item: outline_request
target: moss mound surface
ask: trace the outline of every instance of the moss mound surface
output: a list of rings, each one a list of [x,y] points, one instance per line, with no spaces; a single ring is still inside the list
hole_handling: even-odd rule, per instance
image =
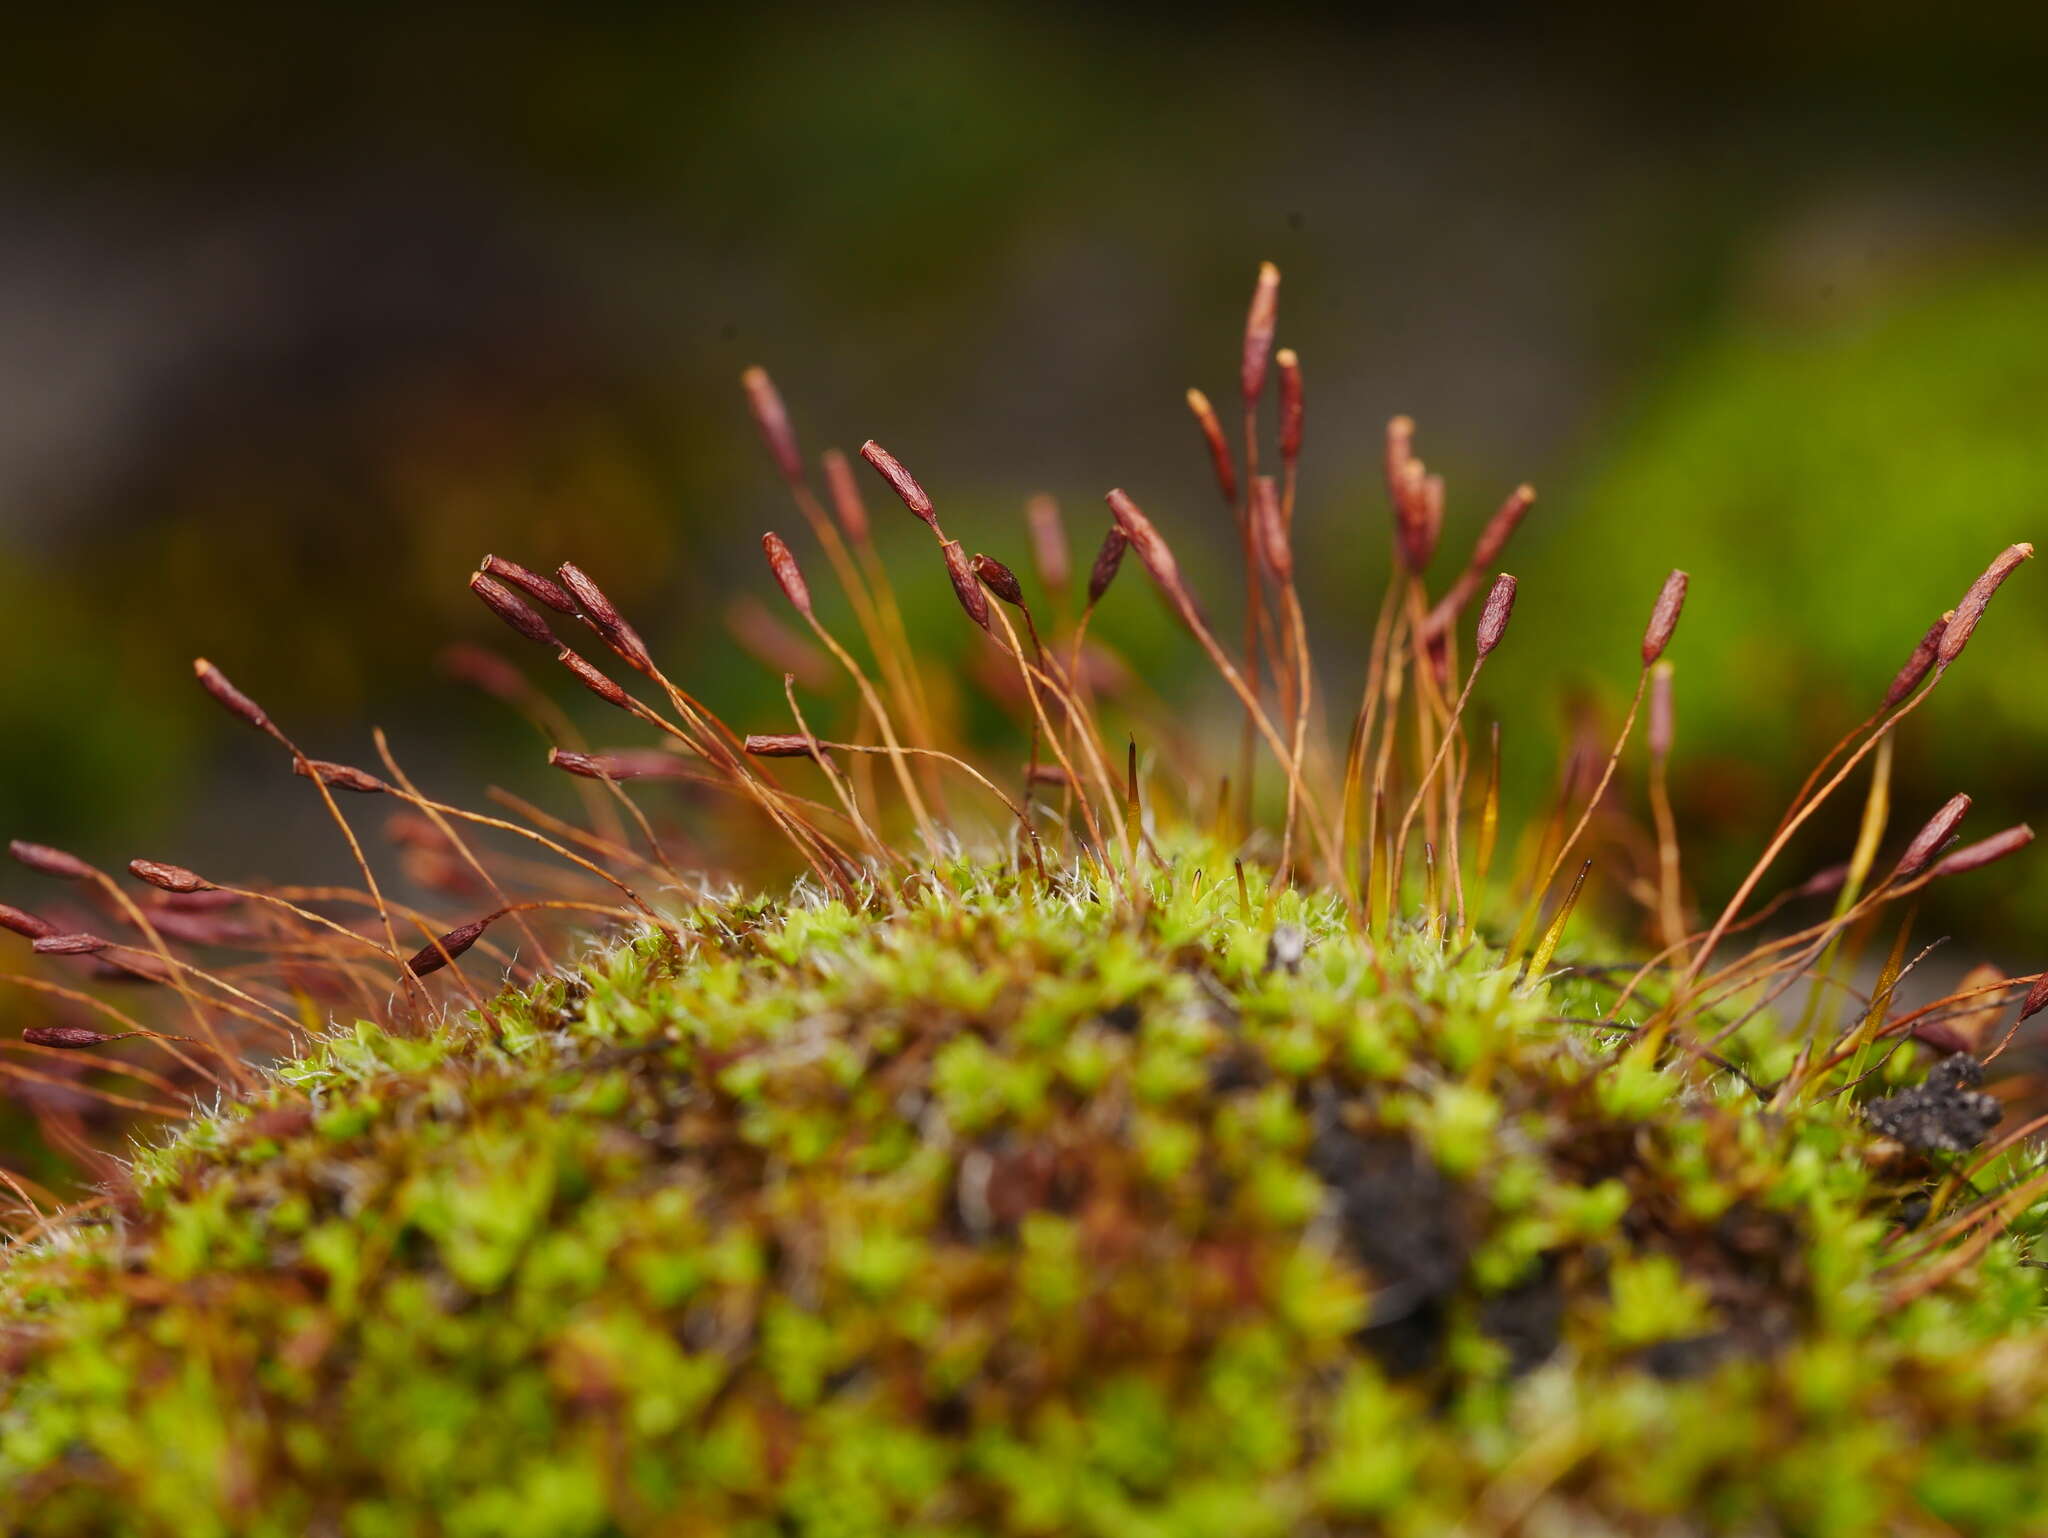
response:
[[[1739,1080],[1655,1069],[1619,1035],[1568,1023],[1598,1009],[1563,985],[1519,992],[1496,954],[1412,936],[1375,952],[1309,899],[1245,920],[1225,861],[1184,856],[1134,905],[1076,881],[1053,891],[966,863],[887,916],[806,901],[708,906],[685,924],[687,955],[652,936],[599,955],[583,973],[410,1040],[360,1026],[283,1069],[272,1102],[225,1106],[146,1154],[98,1218],[45,1234],[0,1271],[0,1511],[10,1532],[210,1535],[1065,1534],[2038,1531],[2048,1522],[2048,1336],[2020,1231],[1944,1288],[1898,1302],[1899,1206],[1929,1171],[1875,1158],[1877,1135],[1845,1098],[1771,1115]]]

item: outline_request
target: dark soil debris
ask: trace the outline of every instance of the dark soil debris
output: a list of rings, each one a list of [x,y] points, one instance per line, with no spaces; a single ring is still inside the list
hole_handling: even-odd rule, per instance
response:
[[[1435,1362],[1447,1325],[1447,1304],[1464,1279],[1469,1248],[1458,1188],[1404,1136],[1362,1135],[1347,1126],[1334,1093],[1318,1095],[1311,1165],[1337,1197],[1345,1245],[1377,1284],[1372,1314],[1359,1339],[1389,1371],[1401,1375],[1423,1371]]]
[[[1865,1112],[1874,1129],[1911,1149],[1961,1153],[1979,1144],[2001,1119],[2002,1110],[1998,1100],[1976,1088],[1982,1082],[1983,1067],[1975,1058],[1959,1053],[1940,1060],[1929,1072],[1921,1084],[1871,1103]]]

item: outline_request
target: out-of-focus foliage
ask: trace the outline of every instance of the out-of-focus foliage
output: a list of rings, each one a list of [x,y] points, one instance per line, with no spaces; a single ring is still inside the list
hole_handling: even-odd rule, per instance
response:
[[[1680,792],[1700,829],[1754,830],[1827,745],[1870,711],[1918,638],[2005,544],[2048,536],[2048,261],[2032,257],[1964,263],[1914,282],[1885,302],[1800,321],[1766,314],[1718,330],[1673,361],[1667,379],[1617,426],[1582,498],[1544,510],[1518,624],[1524,649],[1503,651],[1503,674],[1553,678],[1559,651],[1618,686],[1633,678],[1633,645],[1663,573],[1675,565],[1693,573],[1693,597],[1676,647]],[[1992,613],[1903,744],[1898,818],[1912,825],[1954,790],[1977,797],[1973,828],[2044,816],[2039,767],[2048,751],[2048,601],[2031,566]],[[1749,838],[1727,853],[1747,859]]]
[[[116,807],[120,821],[139,824],[169,816],[184,785],[182,774],[195,734],[191,713],[161,686],[151,637],[138,635],[117,616],[85,612],[72,592],[0,550],[0,605],[8,635],[0,674],[0,808],[19,822],[32,816],[52,826],[80,826]]]

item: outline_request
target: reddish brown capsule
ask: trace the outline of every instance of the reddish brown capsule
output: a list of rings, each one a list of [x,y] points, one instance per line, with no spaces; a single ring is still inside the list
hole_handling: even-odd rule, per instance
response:
[[[1410,458],[1402,462],[1395,485],[1394,511],[1397,541],[1405,564],[1411,572],[1419,574],[1425,571],[1433,557],[1441,527],[1443,487],[1441,478],[1430,475],[1420,461]]]
[[[556,571],[573,603],[573,611],[600,627],[622,623],[622,616],[594,580],[573,563],[565,562]]]
[[[592,579],[573,563],[563,563],[556,572],[587,623],[629,665],[642,672],[652,672],[651,655],[636,632]]]
[[[744,740],[744,751],[751,756],[775,758],[799,757],[808,758],[814,756],[810,741],[800,734],[786,733],[757,733],[748,735]]]
[[[1534,489],[1525,484],[1514,489],[1487,523],[1475,545],[1470,564],[1474,569],[1483,569],[1496,561],[1537,497]]]
[[[467,684],[508,703],[520,703],[531,694],[526,677],[515,665],[501,655],[484,647],[457,642],[443,647],[436,657],[442,671],[452,680]]]
[[[1255,547],[1261,562],[1276,581],[1284,586],[1293,580],[1293,562],[1290,542],[1274,480],[1269,476],[1261,476],[1256,479],[1251,512]]]
[[[1092,564],[1087,594],[1090,606],[1099,602],[1116,577],[1129,543],[1128,538],[1119,527],[1112,526],[1107,532]]]
[[[1656,662],[1668,645],[1679,621],[1687,593],[1690,575],[1680,570],[1673,570],[1667,578],[1657,598],[1643,638],[1641,653],[1643,664],[1646,668]]]
[[[1959,793],[1949,799],[1915,836],[1901,857],[1893,873],[1894,879],[1910,875],[1922,869],[1947,842],[1971,805],[1971,796]]]
[[[842,451],[832,448],[822,456],[826,481],[838,518],[848,540],[857,545],[866,543],[871,535],[868,515],[849,461]]]
[[[415,977],[423,977],[441,969],[463,954],[477,942],[491,923],[503,914],[501,910],[446,932],[407,960],[406,967]]]
[[[803,480],[803,464],[782,398],[765,370],[757,366],[744,370],[741,379],[751,412],[764,441],[785,478],[793,484]]]
[[[29,1045],[62,1050],[75,1050],[91,1048],[124,1039],[129,1033],[114,1035],[81,1027],[67,1026],[38,1026],[24,1029],[20,1038]]]
[[[1993,596],[2012,571],[2034,553],[2031,543],[2017,543],[2004,550],[1969,588],[1944,630],[1937,651],[1938,660],[1944,668],[1960,655]]]
[[[645,778],[679,779],[688,777],[684,764],[674,756],[657,750],[624,751],[600,754],[582,753],[557,748],[550,751],[549,764],[581,778],[623,780]]]
[[[1386,430],[1384,453],[1384,472],[1390,498],[1398,510],[1404,498],[1404,486],[1407,476],[1407,468],[1412,459],[1413,419],[1405,415],[1397,415],[1389,420]]]
[[[122,1040],[139,1033],[134,1032],[111,1034],[74,1026],[37,1026],[24,1029],[20,1039],[31,1045],[62,1050],[77,1050],[95,1047]]]
[[[1027,504],[1026,513],[1035,567],[1044,586],[1055,594],[1064,593],[1071,578],[1071,555],[1066,533],[1056,500],[1048,494],[1041,493],[1033,496]]]
[[[1261,264],[1247,315],[1241,363],[1241,388],[1247,402],[1256,401],[1262,394],[1277,321],[1277,296],[1280,279],[1279,269],[1269,261]]]
[[[558,644],[557,639],[541,615],[503,584],[480,571],[471,575],[469,587],[493,614],[513,630],[535,644],[550,646]]]
[[[250,944],[259,937],[251,926],[222,915],[199,912],[185,912],[169,908],[160,908],[152,917],[151,924],[163,937],[188,943],[210,946],[236,946]]]
[[[188,912],[208,912],[240,905],[247,900],[239,893],[217,889],[208,889],[189,893],[168,893],[157,899],[154,905],[158,910]]]
[[[56,926],[33,914],[9,904],[0,903],[0,927],[32,940],[44,938],[57,933]]]
[[[1443,525],[1445,502],[1445,482],[1441,475],[1431,473],[1423,479],[1423,525],[1425,542],[1421,557],[1421,565],[1426,567],[1440,541]]]
[[[984,630],[990,630],[990,618],[987,599],[958,540],[942,540],[941,547],[950,580],[958,600],[970,619]]]
[[[195,675],[202,686],[226,709],[257,729],[270,732],[274,729],[267,714],[251,699],[234,686],[221,671],[206,659],[200,657],[193,662]]]
[[[93,867],[79,857],[53,847],[18,839],[10,842],[9,850],[15,860],[38,873],[62,879],[91,879],[95,873]]]
[[[484,573],[518,589],[533,599],[560,613],[573,616],[577,611],[575,600],[557,583],[512,561],[488,554],[480,567]]]
[[[1154,581],[1186,619],[1196,613],[1192,598],[1181,577],[1175,559],[1163,538],[1128,494],[1119,488],[1107,492],[1106,499],[1115,519]]]
[[[1955,614],[1955,610],[1948,610],[1934,622],[1892,681],[1885,694],[1883,708],[1888,710],[1900,703],[1917,688],[1933,666],[1944,633]]]
[[[2021,823],[1958,849],[1941,860],[1936,870],[1943,876],[1959,874],[1980,868],[2026,847],[2033,841],[2034,833],[2030,826]]]
[[[622,710],[633,711],[633,701],[626,691],[572,649],[564,647],[557,654],[559,661],[593,694]]]
[[[178,894],[189,894],[214,890],[215,885],[187,868],[147,859],[138,858],[130,861],[128,869],[136,878],[162,891]]]
[[[331,787],[359,794],[385,794],[389,788],[383,781],[361,769],[331,761],[317,760],[300,760],[294,764],[294,773],[310,778],[317,774],[321,782]]]
[[[938,526],[932,502],[921,486],[900,462],[873,440],[868,440],[860,450],[862,457],[882,475],[910,512],[937,532]]]
[[[1977,1044],[1950,1022],[1939,1020],[1925,1020],[1915,1024],[1910,1031],[1913,1038],[1930,1046],[1938,1053],[1945,1055],[1975,1051]]]
[[[1291,468],[1298,460],[1303,434],[1304,402],[1302,376],[1298,356],[1292,348],[1283,348],[1274,357],[1279,370],[1279,392],[1280,406],[1279,439],[1283,464]]]
[[[971,561],[972,572],[986,588],[1004,602],[1014,607],[1022,608],[1025,602],[1020,582],[1012,570],[998,560],[983,554],[976,554]]]
[[[1845,862],[1826,867],[1809,878],[1794,893],[1795,897],[1806,898],[1831,894],[1840,890],[1847,881],[1849,865]]]
[[[771,531],[762,536],[762,545],[773,575],[787,598],[800,613],[809,616],[813,613],[811,596],[794,555],[779,535]]]
[[[78,955],[95,954],[108,948],[112,942],[88,933],[75,932],[51,934],[34,939],[32,949],[39,954]]]
[[[2044,973],[2031,987],[2023,1002],[2018,1019],[2024,1021],[2040,1011],[2044,1006],[2048,1006],[2048,973]]]
[[[1518,580],[1511,574],[1503,573],[1497,576],[1484,602],[1476,631],[1476,650],[1479,657],[1488,656],[1500,643],[1512,613],[1518,590]]]
[[[1213,470],[1224,501],[1228,505],[1234,505],[1237,499],[1238,485],[1235,467],[1227,439],[1211,402],[1203,391],[1190,388],[1185,399],[1196,420],[1211,459]]]
[[[92,957],[86,964],[91,975],[101,980],[115,983],[160,985],[170,983],[176,977],[176,969],[153,955],[137,952]]]
[[[837,675],[830,660],[751,593],[740,593],[727,606],[724,618],[728,631],[742,648],[777,673],[793,675],[805,688],[823,691],[833,688]]]
[[[651,653],[634,627],[621,618],[600,632],[615,653],[638,671],[651,676],[655,670]]]
[[[393,844],[403,848],[442,851],[452,848],[447,831],[428,818],[406,811],[392,814],[385,822],[385,835]]]

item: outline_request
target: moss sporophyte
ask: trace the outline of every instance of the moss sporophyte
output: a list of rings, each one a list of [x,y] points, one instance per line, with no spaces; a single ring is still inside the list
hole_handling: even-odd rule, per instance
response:
[[[1801,784],[1740,887],[1704,909],[1686,882],[1668,797],[1684,573],[1648,595],[1633,697],[1613,741],[1570,758],[1548,816],[1503,829],[1499,728],[1468,719],[1480,670],[1513,636],[1514,579],[1495,570],[1534,493],[1511,490],[1462,567],[1441,573],[1446,494],[1399,418],[1385,438],[1393,575],[1360,651],[1366,684],[1330,727],[1293,572],[1304,375],[1277,337],[1279,273],[1261,269],[1241,355],[1242,441],[1198,390],[1189,405],[1242,540],[1242,632],[1212,620],[1157,518],[1121,489],[1081,594],[1057,507],[1030,506],[1034,582],[949,535],[939,499],[872,441],[858,455],[932,535],[976,658],[943,675],[904,617],[849,455],[825,456],[827,507],[767,374],[750,370],[744,392],[835,590],[813,589],[789,540],[764,540],[790,622],[755,604],[741,640],[784,672],[789,717],[747,735],[674,680],[591,575],[486,558],[471,584],[485,605],[635,726],[639,743],[594,748],[523,669],[469,647],[458,671],[535,718],[581,803],[571,816],[503,796],[484,814],[421,791],[379,734],[376,770],[308,758],[267,711],[204,661],[199,682],[306,780],[357,862],[359,886],[273,887],[143,858],[123,877],[37,843],[14,854],[60,885],[46,911],[0,910],[48,969],[14,976],[49,1006],[0,1065],[89,1194],[63,1194],[15,1174],[0,1297],[0,1522],[32,1535],[963,1534],[2029,1533],[2048,1528],[2048,1334],[2034,1249],[2048,1198],[2029,1083],[1999,1062],[2048,982],[1979,970],[1949,995],[1906,1009],[1911,896],[2024,849],[2024,827],[1954,847],[1967,797],[1900,840],[1889,820],[1893,732],[1931,698],[2027,546],[2010,548],[1926,635],[1871,713]],[[1199,771],[1169,782],[1136,746],[1180,731],[1090,627],[1130,553],[1211,663],[1242,718]],[[803,867],[766,896],[704,876],[700,830],[662,807],[674,784],[728,795],[718,848]],[[1795,835],[1855,779],[1865,810],[1847,861],[1814,873]],[[968,679],[1015,723],[1014,757],[978,757],[958,721]],[[1619,804],[1644,714],[1653,827],[1640,833]],[[1639,950],[1574,937],[1575,902],[1591,888]],[[398,858],[373,860],[355,829],[369,807]]]

